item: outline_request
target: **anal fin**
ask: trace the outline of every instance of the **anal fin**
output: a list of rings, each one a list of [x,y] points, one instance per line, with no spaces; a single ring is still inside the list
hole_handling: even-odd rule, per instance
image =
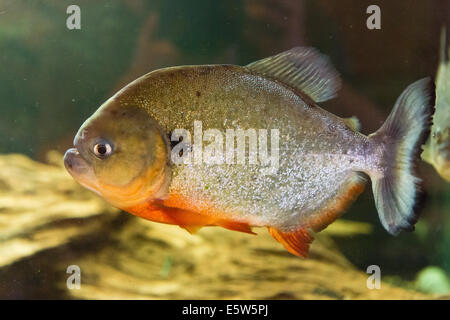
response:
[[[305,258],[308,256],[309,246],[314,239],[307,229],[302,227],[296,231],[290,232],[283,232],[277,229],[272,227],[268,227],[269,233],[279,242],[291,253],[297,256]]]

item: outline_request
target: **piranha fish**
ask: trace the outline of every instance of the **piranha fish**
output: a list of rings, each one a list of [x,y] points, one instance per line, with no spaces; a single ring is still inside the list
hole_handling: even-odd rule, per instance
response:
[[[422,159],[432,165],[442,178],[450,183],[450,64],[449,60],[450,52],[446,45],[446,32],[444,28],[441,33],[441,47],[440,62],[437,73],[436,80],[436,101],[435,112],[433,118],[433,123],[430,136],[427,142],[423,148]]]
[[[356,118],[343,119],[320,108],[317,103],[334,97],[340,86],[339,75],[326,57],[313,48],[298,47],[245,66],[221,65],[181,66],[162,69],[148,73],[129,84],[104,103],[80,128],[74,139],[74,148],[69,149],[64,156],[65,166],[74,179],[87,188],[94,191],[118,208],[148,220],[180,226],[192,233],[204,226],[217,226],[253,234],[251,227],[267,227],[271,235],[294,255],[306,257],[315,232],[322,230],[340,216],[363,190],[368,176],[371,180],[376,206],[383,226],[392,234],[412,229],[418,217],[414,209],[418,193],[419,178],[412,171],[424,134],[429,126],[433,101],[431,80],[423,79],[411,84],[399,97],[391,113],[379,130],[368,136],[358,133]],[[174,164],[172,160],[173,137],[171,133],[180,128],[192,128],[195,121],[201,121],[203,128],[213,128],[224,132],[228,129],[279,129],[279,168],[274,174],[261,171],[262,164],[211,164],[196,162]],[[191,144],[193,150],[198,141]]]

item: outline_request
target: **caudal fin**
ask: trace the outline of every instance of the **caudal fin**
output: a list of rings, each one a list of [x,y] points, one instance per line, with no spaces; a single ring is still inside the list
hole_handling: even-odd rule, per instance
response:
[[[380,170],[378,174],[371,176],[374,196],[376,205],[382,225],[389,233],[396,235],[402,230],[413,230],[418,217],[414,211],[418,196],[420,179],[414,175],[413,168],[414,163],[418,158],[421,146],[428,135],[434,99],[434,86],[428,77],[418,81],[407,87],[397,100],[393,110],[381,128],[375,133],[369,136],[371,140],[376,141],[384,152]]]

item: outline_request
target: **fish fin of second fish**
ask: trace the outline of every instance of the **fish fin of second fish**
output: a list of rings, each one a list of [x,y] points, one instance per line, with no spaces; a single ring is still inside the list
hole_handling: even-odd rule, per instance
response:
[[[416,204],[418,199],[420,179],[414,174],[413,165],[416,160],[422,144],[428,135],[434,103],[434,87],[432,82],[428,77],[415,82],[406,88],[397,100],[392,112],[379,130],[369,136],[370,140],[378,145],[378,150],[382,150],[381,161],[383,168],[377,169],[373,172],[368,172],[371,177],[375,202],[382,225],[389,233],[396,235],[402,230],[412,231],[418,218]]]
[[[273,79],[278,80],[292,87],[300,90],[316,102],[320,102],[328,100],[335,97],[341,85],[341,81],[338,73],[332,65],[327,56],[324,55],[314,48],[308,47],[296,47],[289,50],[273,56],[248,64],[247,67],[254,72]]]
[[[302,227],[295,231],[291,232],[284,232],[272,227],[268,227],[268,230],[272,237],[283,245],[287,251],[297,256],[305,258],[308,256],[309,246],[314,239],[310,232],[306,228]]]
[[[342,118],[342,119],[347,126],[351,129],[356,132],[359,132],[361,127],[360,122],[356,116],[351,116],[353,117],[346,118]]]

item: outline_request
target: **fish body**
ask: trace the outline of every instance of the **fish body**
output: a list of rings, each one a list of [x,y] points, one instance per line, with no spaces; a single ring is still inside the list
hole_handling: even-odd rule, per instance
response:
[[[382,223],[389,232],[396,234],[403,229],[411,229],[416,219],[413,209],[418,179],[411,172],[413,151],[417,148],[430,116],[429,80],[421,80],[407,88],[398,100],[391,115],[380,130],[369,136],[358,133],[356,119],[342,119],[320,108],[317,103],[334,97],[339,87],[339,76],[326,58],[312,48],[295,48],[278,55],[261,60],[244,67],[227,65],[183,66],[154,71],[132,82],[102,105],[81,127],[74,140],[75,149],[69,149],[65,156],[66,167],[75,179],[121,209],[150,220],[178,225],[192,232],[203,226],[220,226],[233,230],[251,233],[251,226],[268,227],[271,234],[293,254],[306,257],[313,233],[321,230],[341,215],[355,198],[363,191],[367,175],[372,179],[376,203]],[[234,140],[229,144],[229,132],[247,133],[249,145],[234,153]],[[262,154],[263,137],[268,138],[267,147],[274,163],[257,156],[250,159],[256,153]],[[183,128],[194,135],[184,135],[182,141],[172,133]],[[184,156],[183,161],[175,164],[174,155]],[[240,151],[245,157],[244,161],[237,159]],[[212,146],[213,153],[201,152]],[[196,129],[202,131],[202,135],[195,134]],[[181,142],[184,147],[178,152]]]
[[[162,127],[165,132],[172,132],[178,128],[188,128],[193,131],[194,122],[201,122],[203,132],[212,128],[225,132],[228,128],[246,130],[254,128],[278,129],[282,131],[279,144],[279,168],[276,175],[262,174],[261,166],[245,164],[224,165],[173,165],[169,193],[193,202],[195,212],[214,203],[214,212],[224,212],[231,219],[257,226],[271,225],[288,230],[303,223],[346,184],[355,177],[354,171],[367,167],[365,161],[376,161],[359,156],[371,147],[367,137],[350,129],[340,118],[324,111],[314,103],[309,104],[299,95],[294,94],[291,89],[277,82],[252,73],[243,67],[227,66],[177,67],[150,74],[144,81],[146,88],[139,87],[139,93],[145,97],[153,97],[145,102],[146,110]],[[131,104],[135,97],[124,90],[124,95],[119,95],[115,98],[121,104]],[[160,103],[152,104],[153,98]],[[175,112],[168,112],[168,106]]]
[[[449,59],[450,53],[450,48],[447,48],[446,41],[446,33],[444,28],[441,34],[441,56],[436,78],[436,101],[435,112],[433,118],[433,123],[430,136],[427,142],[423,148],[422,159],[434,166],[439,175],[450,183],[450,63]]]

